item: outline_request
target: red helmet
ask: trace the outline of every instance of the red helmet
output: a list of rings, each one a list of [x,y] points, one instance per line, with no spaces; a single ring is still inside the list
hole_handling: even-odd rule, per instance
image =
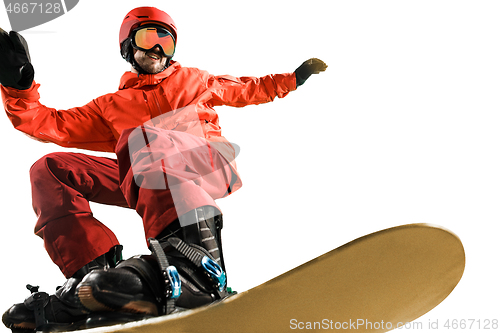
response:
[[[159,24],[167,28],[172,33],[177,43],[177,29],[173,20],[168,14],[154,7],[138,7],[129,12],[124,19],[120,28],[119,37],[120,48],[122,56],[127,60],[127,56],[129,45],[124,45],[130,36],[133,30],[146,23],[150,23]]]

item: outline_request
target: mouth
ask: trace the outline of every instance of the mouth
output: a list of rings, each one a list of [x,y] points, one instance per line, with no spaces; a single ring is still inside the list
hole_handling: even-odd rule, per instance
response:
[[[148,53],[147,56],[151,59],[155,61],[157,61],[161,59],[161,57],[155,53]]]

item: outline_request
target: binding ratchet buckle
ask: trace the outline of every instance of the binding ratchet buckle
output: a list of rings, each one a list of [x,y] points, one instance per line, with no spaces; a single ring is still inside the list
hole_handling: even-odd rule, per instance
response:
[[[226,275],[225,273],[219,265],[213,260],[207,256],[204,256],[201,261],[201,265],[203,269],[207,272],[212,281],[215,283],[215,287],[221,292],[223,291],[226,284]]]
[[[166,270],[170,286],[170,298],[174,299],[178,298],[181,294],[181,282],[180,277],[177,270],[175,266],[168,266]]]
[[[181,282],[180,277],[177,270],[175,266],[170,265],[166,256],[160,244],[157,240],[153,238],[149,238],[149,247],[153,255],[156,259],[158,263],[164,279],[165,281],[165,289],[166,303],[164,309],[165,314],[171,314],[175,309],[175,303],[177,299],[181,294]]]

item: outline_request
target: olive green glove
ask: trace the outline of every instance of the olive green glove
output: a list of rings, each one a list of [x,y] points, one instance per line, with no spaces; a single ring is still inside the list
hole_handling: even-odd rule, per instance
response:
[[[295,70],[296,79],[297,87],[301,85],[313,74],[317,74],[321,72],[325,71],[328,66],[321,60],[316,58],[311,58],[305,62]]]

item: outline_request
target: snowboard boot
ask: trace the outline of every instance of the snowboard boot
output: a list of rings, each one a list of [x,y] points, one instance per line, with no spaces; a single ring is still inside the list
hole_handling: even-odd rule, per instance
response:
[[[216,225],[215,220],[220,220],[216,223],[221,226],[221,216],[215,217],[213,207],[201,207],[182,216],[161,233],[158,240],[148,239],[152,255],[135,256],[118,264],[116,268],[95,270],[88,274],[77,287],[78,298],[85,308],[93,312],[102,312],[109,311],[141,314],[147,317],[167,314],[181,310],[199,307],[227,297],[225,273],[217,261],[221,262],[220,231]]]
[[[39,292],[37,287],[29,285],[27,287],[33,293],[23,303],[19,303],[14,305],[3,314],[2,319],[5,326],[11,329],[14,333],[21,332],[50,331],[68,331],[83,328],[89,312],[80,303],[76,294],[76,288],[86,274],[95,269],[114,266],[117,260],[121,258],[121,246],[117,246],[108,253],[97,258],[79,270],[51,295],[44,292]]]

